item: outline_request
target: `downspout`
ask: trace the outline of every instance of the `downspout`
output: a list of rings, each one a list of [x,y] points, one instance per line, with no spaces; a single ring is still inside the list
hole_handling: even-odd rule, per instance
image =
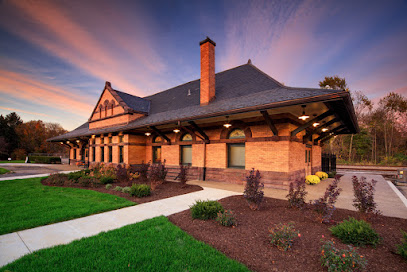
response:
[[[206,142],[204,140],[204,147],[203,162],[203,181],[205,181],[206,177]]]

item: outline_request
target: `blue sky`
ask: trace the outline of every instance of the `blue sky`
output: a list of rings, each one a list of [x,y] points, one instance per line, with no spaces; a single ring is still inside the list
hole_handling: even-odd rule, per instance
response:
[[[216,42],[216,72],[226,70],[245,63],[250,58],[253,64],[287,86],[318,87],[318,81],[329,75],[345,77],[351,90],[361,90],[376,102],[391,90],[407,96],[407,1],[159,1],[109,1],[105,0],[71,1],[48,1],[2,0],[0,4],[0,115],[15,111],[26,121],[41,119],[47,122],[57,122],[70,131],[87,120],[103,88],[105,81],[111,81],[113,88],[140,96],[146,96],[200,77],[199,42],[208,36]]]

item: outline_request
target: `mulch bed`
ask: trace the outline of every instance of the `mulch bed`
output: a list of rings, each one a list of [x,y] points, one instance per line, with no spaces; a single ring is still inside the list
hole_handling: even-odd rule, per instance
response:
[[[128,182],[122,183],[116,183],[118,182],[112,184],[113,187],[109,190],[105,188],[105,185],[100,185],[100,187],[84,187],[77,184],[74,184],[59,186],[52,185],[48,183],[46,178],[40,182],[45,186],[64,187],[77,188],[91,190],[118,196],[140,204],[171,197],[185,194],[197,191],[203,190],[203,188],[197,185],[190,185],[186,184],[184,188],[181,183],[177,182],[172,182],[166,181],[158,186],[154,191],[151,191],[151,195],[147,197],[139,198],[131,196],[126,193],[116,191],[112,190],[117,186],[124,187],[129,186]]]
[[[328,228],[333,225],[321,224],[316,217],[314,212],[308,209],[302,210],[288,208],[288,201],[269,198],[265,198],[259,211],[250,210],[243,196],[232,196],[219,201],[225,209],[232,210],[237,218],[238,226],[234,228],[223,227],[214,220],[204,221],[191,219],[190,210],[188,210],[169,216],[169,220],[194,237],[212,246],[232,258],[244,264],[250,269],[256,271],[327,271],[327,269],[321,266],[320,258],[321,258],[322,235],[324,235],[324,240],[333,239],[337,248],[348,248],[332,235]],[[402,237],[400,229],[407,230],[407,220],[392,217],[379,216],[369,221],[382,238],[381,243],[375,248],[371,246],[361,247],[356,250],[368,260],[367,271],[407,271],[407,262],[395,253],[395,245],[400,243]],[[281,251],[271,246],[269,238],[269,229],[280,223],[294,222],[295,228],[301,232],[301,237],[296,239],[291,250],[287,251]],[[351,216],[360,219],[358,212],[341,209],[334,211],[333,219],[339,222]]]

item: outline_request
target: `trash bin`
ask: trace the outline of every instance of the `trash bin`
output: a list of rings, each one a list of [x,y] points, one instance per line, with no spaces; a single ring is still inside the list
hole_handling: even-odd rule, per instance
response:
[[[400,168],[402,169],[398,169],[397,174],[397,180],[398,182],[402,182],[407,183],[407,168]]]

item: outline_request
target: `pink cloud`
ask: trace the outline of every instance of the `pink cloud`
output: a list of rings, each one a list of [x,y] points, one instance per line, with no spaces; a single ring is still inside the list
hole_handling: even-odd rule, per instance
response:
[[[20,113],[18,112],[26,113],[31,115],[35,115],[42,116],[51,117],[50,115],[42,113],[29,111],[24,110],[20,109],[5,107],[0,106],[0,109],[6,110],[7,111],[16,112]]]

